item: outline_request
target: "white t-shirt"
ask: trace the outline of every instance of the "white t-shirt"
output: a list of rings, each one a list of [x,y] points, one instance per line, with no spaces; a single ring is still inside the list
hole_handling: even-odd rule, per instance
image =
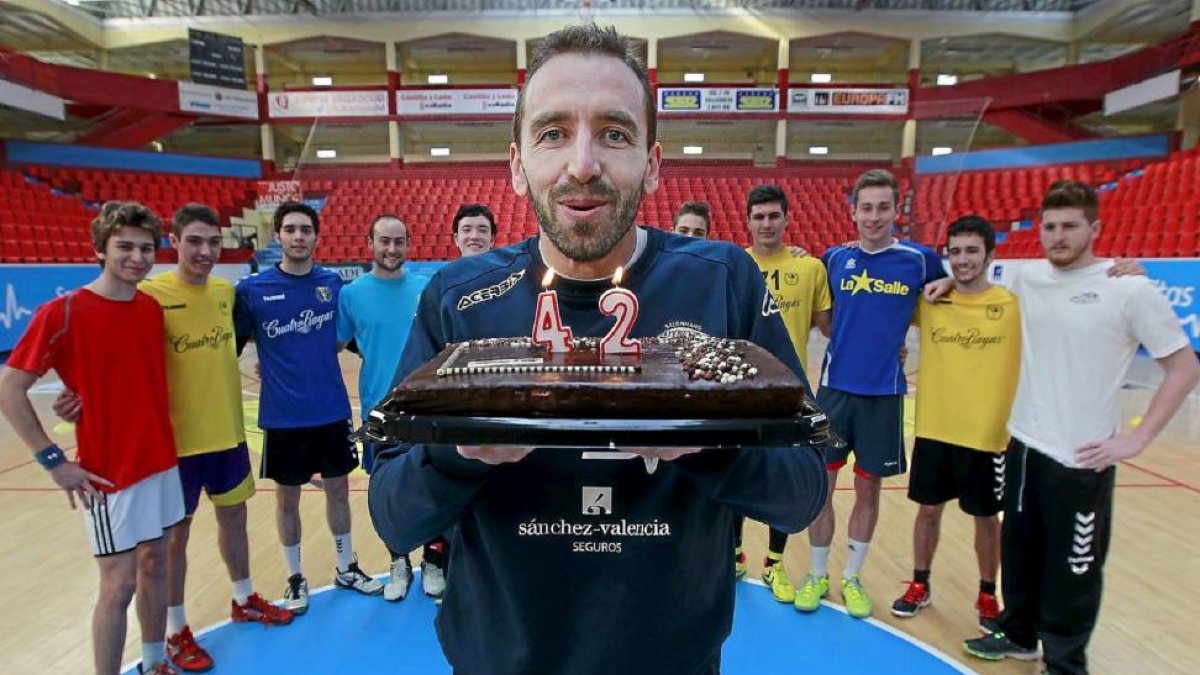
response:
[[[1022,353],[1019,383],[1008,429],[1016,439],[1069,467],[1078,467],[1074,451],[1086,442],[1108,439],[1118,430],[1118,390],[1140,343],[1155,358],[1162,358],[1190,345],[1169,303],[1146,277],[1107,277],[1110,260],[1072,271],[1059,271],[1043,259],[1022,268],[1010,287],[1018,297],[1022,320]]]

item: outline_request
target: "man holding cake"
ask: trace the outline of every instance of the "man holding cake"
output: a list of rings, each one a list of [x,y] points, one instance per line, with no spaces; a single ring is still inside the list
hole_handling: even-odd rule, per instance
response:
[[[729,559],[735,515],[747,516],[792,533],[805,527],[823,505],[828,482],[820,455],[809,448],[634,450],[622,453],[512,446],[462,447],[418,444],[379,454],[370,490],[370,509],[377,530],[392,550],[407,550],[441,532],[453,529],[449,583],[437,621],[438,636],[450,664],[459,673],[719,673],[721,645],[731,630],[735,572]],[[510,161],[515,192],[531,197],[541,227],[539,237],[446,266],[428,284],[396,377],[402,380],[449,344],[479,338],[528,337],[537,306],[554,307],[545,325],[556,348],[570,349],[571,339],[598,338],[625,320],[622,339],[699,335],[750,340],[765,348],[803,379],[803,371],[753,260],[729,244],[678,237],[632,224],[642,195],[656,190],[662,150],[655,141],[655,109],[644,68],[616,31],[591,25],[566,28],[545,38],[535,55],[516,110]],[[635,298],[636,314],[602,314],[601,296],[612,292],[618,267],[625,273],[619,287]]]

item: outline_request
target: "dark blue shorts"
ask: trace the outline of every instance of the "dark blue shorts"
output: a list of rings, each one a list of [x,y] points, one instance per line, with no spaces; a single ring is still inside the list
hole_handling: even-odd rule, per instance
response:
[[[179,459],[179,473],[182,486],[186,515],[192,515],[198,507],[201,491],[205,491],[215,506],[233,506],[247,501],[256,491],[247,446],[244,442],[231,449],[181,457]]]
[[[903,433],[903,395],[869,396],[857,395],[823,386],[816,395],[817,404],[827,413],[833,430],[847,442],[843,449],[822,448],[829,470],[839,469],[847,463],[848,454],[852,451],[855,456],[855,473],[878,478],[902,474],[907,470]]]

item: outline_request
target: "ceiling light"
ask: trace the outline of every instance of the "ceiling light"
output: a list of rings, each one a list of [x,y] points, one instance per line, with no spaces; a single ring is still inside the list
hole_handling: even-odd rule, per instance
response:
[[[437,85],[444,85],[449,83],[449,79],[448,75],[444,74],[432,74],[427,77],[428,84]]]
[[[689,72],[684,74],[684,82],[691,83],[699,83],[704,82],[705,78],[705,74],[703,73]]]
[[[943,155],[952,154],[953,150],[951,147],[940,146],[932,148],[931,154],[934,156],[939,156]]]
[[[430,150],[430,155],[436,157],[445,157],[450,155],[450,148],[446,147],[431,147]]]
[[[826,84],[832,82],[832,73],[812,73],[810,77],[810,82],[818,84]]]
[[[314,76],[311,80],[313,86],[330,86],[334,83],[332,77],[328,76]]]
[[[813,146],[808,149],[809,154],[814,155],[827,155],[829,151],[828,147],[824,146]]]
[[[938,74],[936,78],[936,84],[939,86],[953,86],[957,84],[958,80],[957,75],[942,73],[944,74]]]
[[[699,155],[703,154],[703,146],[690,146],[683,146],[683,154],[688,155]]]
[[[335,149],[317,149],[316,154],[317,158],[322,159],[332,159],[337,157],[337,153]]]

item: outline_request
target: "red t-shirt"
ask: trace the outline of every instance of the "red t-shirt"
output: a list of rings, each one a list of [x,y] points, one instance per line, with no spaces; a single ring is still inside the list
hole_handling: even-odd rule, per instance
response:
[[[176,449],[168,412],[165,364],[163,311],[154,299],[139,290],[131,301],[113,301],[84,288],[46,303],[36,311],[28,328],[12,352],[6,365],[41,376],[53,368],[67,387],[80,395],[84,411],[76,427],[77,460],[85,470],[115,483],[105,491],[120,490],[177,464]]]

